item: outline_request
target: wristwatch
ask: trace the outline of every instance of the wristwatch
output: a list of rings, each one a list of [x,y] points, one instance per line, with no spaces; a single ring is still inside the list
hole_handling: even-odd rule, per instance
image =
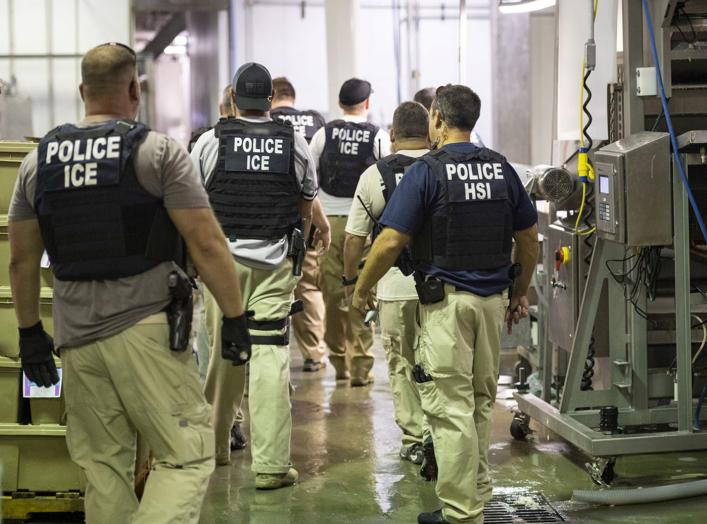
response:
[[[345,286],[349,286],[354,285],[356,284],[358,279],[358,275],[355,276],[351,279],[347,279],[345,275],[342,275],[342,285]]]

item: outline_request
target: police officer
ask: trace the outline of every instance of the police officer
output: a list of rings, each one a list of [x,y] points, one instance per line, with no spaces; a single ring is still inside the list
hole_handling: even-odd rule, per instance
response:
[[[303,136],[310,143],[315,133],[326,124],[324,118],[319,112],[312,110],[298,110],[295,108],[296,94],[294,87],[290,81],[285,77],[278,77],[273,79],[273,88],[274,92],[270,114],[272,119],[290,122],[294,129]]]
[[[431,104],[434,99],[436,90],[432,87],[420,89],[414,96],[414,101],[415,101],[421,104],[429,111]],[[470,142],[480,147],[484,147],[484,144],[479,134],[473,129],[470,134]]]
[[[400,455],[402,459],[421,465],[423,458],[422,448],[424,419],[417,385],[413,379],[414,347],[418,333],[416,317],[418,299],[413,278],[404,274],[399,267],[392,267],[377,286],[377,296],[382,342],[386,352],[390,383],[393,394],[396,421],[403,434]],[[344,250],[344,264],[346,280],[354,281],[358,274],[358,267],[364,252],[366,240],[370,234],[379,232],[374,222],[380,218],[397,185],[408,168],[420,157],[428,152],[428,112],[423,106],[415,102],[404,102],[394,112],[390,137],[394,153],[380,160],[365,171],[359,180],[346,227],[346,238]],[[347,294],[353,293],[353,285],[347,288]],[[402,270],[409,271],[401,260]]]
[[[49,132],[22,163],[11,206],[9,227],[12,287],[19,327],[21,364],[29,379],[44,387],[59,381],[51,350],[61,351],[67,418],[67,444],[72,458],[86,475],[85,512],[88,523],[196,523],[213,466],[213,432],[209,423],[209,410],[200,388],[196,365],[190,351],[171,350],[166,307],[171,303],[169,281],[184,283],[182,237],[202,278],[224,311],[222,341],[217,347],[227,359],[251,352],[236,273],[204,190],[185,150],[171,139],[134,121],[141,98],[134,51],[121,44],[107,44],[91,49],[82,59],[80,89],[86,116],[79,124],[65,124]],[[47,249],[54,274],[54,342],[46,333],[39,318],[39,268],[43,251]],[[139,505],[133,489],[136,431],[142,435],[154,456],[153,468]]]
[[[200,376],[205,382],[209,359],[209,340],[208,327],[205,322],[205,312],[203,294],[203,286],[198,282],[199,293],[195,305],[194,321],[196,325],[195,334],[195,346],[199,361],[199,368]],[[247,445],[247,440],[242,430],[244,419],[244,414],[241,408],[243,397],[237,397],[234,408],[234,420],[231,432],[230,447],[232,451],[245,449]],[[219,118],[235,117],[235,109],[232,99],[232,87],[229,83],[222,91],[219,103]],[[205,133],[213,129],[213,126],[200,128],[193,132],[189,144],[188,151],[193,151],[199,138]],[[204,147],[202,142],[199,147]],[[199,151],[194,155],[200,155]]]
[[[364,386],[370,383],[373,358],[369,351],[372,344],[372,332],[359,321],[351,323],[350,318],[353,313],[345,303],[344,286],[353,283],[344,279],[343,255],[346,221],[359,178],[366,169],[391,151],[388,134],[367,121],[372,89],[368,81],[352,78],[343,83],[339,95],[339,104],[343,112],[343,117],[330,122],[315,134],[309,147],[317,166],[321,188],[320,200],[331,225],[332,246],[322,262],[320,284],[325,304],[325,341],[329,349],[329,359],[336,371],[336,379],[349,380],[352,386]]]
[[[322,252],[328,249],[330,242],[329,224],[324,215],[321,221],[327,225],[324,230],[316,229],[312,244],[308,249],[303,265],[302,276],[295,290],[295,299],[303,301],[304,310],[292,319],[294,337],[304,359],[303,372],[317,372],[325,366],[323,344],[324,303],[319,286],[320,261]],[[288,121],[309,143],[317,130],[325,125],[325,120],[318,112],[311,110],[302,111],[295,109],[296,93],[293,84],[285,77],[278,77],[272,80],[274,92],[271,113],[272,120]],[[316,203],[314,213],[321,212],[321,207]],[[321,249],[317,249],[316,243],[321,243]]]
[[[215,213],[229,242],[232,254],[241,265],[241,287],[244,303],[251,316],[248,321],[253,343],[253,356],[250,363],[249,384],[252,459],[257,489],[274,489],[294,484],[298,476],[290,461],[290,438],[292,426],[289,391],[288,317],[298,276],[293,271],[294,260],[304,255],[304,228],[301,221],[311,221],[312,204],[317,192],[316,172],[305,139],[294,131],[291,125],[273,121],[268,117],[273,85],[268,70],[258,63],[247,63],[240,67],[233,78],[233,98],[238,117],[220,120],[215,129],[203,134],[192,153],[192,159],[203,177]],[[217,465],[230,463],[229,433],[233,420],[234,401],[242,394],[245,381],[244,368],[234,365],[212,353],[205,388],[207,398],[213,406]],[[221,314],[212,296],[206,295],[207,316],[213,327],[213,345],[220,337],[218,319]]]
[[[491,425],[490,419],[495,398],[499,368],[500,332],[505,318],[509,328],[528,313],[527,294],[537,255],[537,215],[517,175],[507,161],[499,153],[469,144],[469,135],[479,117],[480,99],[471,89],[460,85],[450,85],[437,90],[430,112],[429,134],[434,151],[413,164],[395,191],[381,219],[385,228],[376,241],[354,292],[353,307],[364,310],[369,290],[391,266],[403,248],[410,242],[420,305],[421,329],[415,374],[419,387],[423,410],[429,422],[438,464],[437,494],[444,506],[439,512],[419,514],[418,523],[482,523],[484,503],[492,497],[487,458]],[[512,282],[512,262],[520,263],[523,272]],[[509,306],[506,290],[513,288]]]

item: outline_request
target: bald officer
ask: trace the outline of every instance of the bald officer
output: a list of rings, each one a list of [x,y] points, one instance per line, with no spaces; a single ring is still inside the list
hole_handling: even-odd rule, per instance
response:
[[[236,108],[236,118],[221,119],[215,129],[202,135],[192,152],[192,160],[203,178],[213,206],[241,272],[241,288],[246,309],[253,314],[248,321],[254,349],[249,374],[249,413],[251,428],[252,468],[256,475],[256,489],[276,489],[294,484],[299,475],[290,462],[290,442],[292,423],[290,400],[289,313],[299,275],[292,270],[295,260],[304,249],[303,239],[312,216],[312,207],[317,191],[316,172],[305,141],[290,125],[272,121],[268,115],[273,90],[270,74],[262,64],[248,63],[240,67],[233,79],[233,101]],[[235,366],[212,352],[205,387],[207,399],[213,404],[217,465],[230,464],[229,432],[233,423],[234,403],[243,391],[246,377],[244,367]],[[211,319],[213,346],[219,338],[221,312],[213,296],[206,295],[207,323]]]
[[[416,384],[413,377],[414,351],[418,330],[416,317],[418,301],[414,280],[406,266],[404,261],[399,261],[381,280],[377,288],[377,294],[382,343],[386,352],[389,376],[393,397],[396,422],[403,433],[400,457],[420,465],[423,459],[423,433],[424,417]],[[351,282],[357,277],[359,264],[363,255],[367,238],[380,232],[374,221],[380,218],[386,205],[408,168],[420,157],[428,152],[428,113],[423,106],[415,102],[404,102],[394,112],[390,137],[394,153],[380,160],[365,171],[359,180],[346,227],[346,238],[344,252],[345,277]],[[349,296],[353,291],[353,285],[346,289]]]
[[[86,475],[85,512],[89,524],[198,523],[202,501],[213,466],[213,434],[194,359],[185,346],[171,350],[166,307],[171,303],[169,281],[182,279],[181,235],[201,277],[224,311],[222,341],[217,350],[227,359],[251,352],[236,272],[206,194],[185,150],[166,136],[150,131],[134,120],[141,99],[134,51],[121,44],[106,44],[90,50],[82,59],[80,92],[85,106],[85,119],[78,124],[66,124],[50,131],[21,165],[9,215],[12,287],[20,335],[20,352],[24,371],[32,381],[47,387],[58,380],[52,353],[54,347],[61,352],[67,419],[67,444],[72,457]],[[39,316],[39,264],[46,248],[54,271],[54,342],[44,331]],[[154,464],[139,505],[133,487],[136,431],[142,435],[154,456]]]
[[[492,497],[487,457],[499,369],[500,333],[505,317],[509,327],[528,313],[527,293],[537,257],[537,215],[515,171],[499,153],[472,145],[468,139],[480,113],[480,100],[472,90],[459,84],[438,88],[430,112],[429,134],[434,151],[413,164],[396,189],[381,219],[384,229],[376,241],[354,292],[353,307],[364,310],[369,291],[391,266],[406,245],[410,243],[420,307],[421,328],[415,375],[420,391],[422,407],[430,426],[438,465],[436,492],[443,506],[440,511],[419,514],[418,523],[483,523],[483,505]],[[514,262],[521,264],[522,272],[513,284],[511,267]],[[513,289],[510,307],[506,292],[512,285]]]
[[[372,344],[372,331],[357,320],[351,323],[351,315],[357,316],[356,312],[350,312],[344,296],[344,286],[354,284],[344,278],[343,255],[346,222],[359,178],[365,170],[390,152],[390,141],[387,133],[366,121],[370,107],[371,83],[354,77],[343,83],[339,95],[339,105],[343,112],[343,117],[330,122],[315,134],[309,147],[317,166],[321,188],[320,199],[331,226],[332,246],[322,262],[320,283],[325,303],[325,341],[329,349],[329,359],[335,369],[337,380],[350,380],[351,386],[366,386],[372,379],[373,358],[369,351]]]
[[[324,304],[319,284],[321,250],[316,247],[316,240],[308,248],[303,267],[302,276],[295,290],[295,298],[303,301],[304,309],[300,314],[294,316],[292,321],[294,338],[304,360],[303,372],[316,372],[325,367],[323,342],[324,328]],[[296,98],[295,88],[286,77],[273,78],[273,99],[270,114],[272,119],[290,122],[296,131],[302,135],[309,143],[316,132],[325,125],[325,120],[318,112],[310,110],[299,110],[295,108]],[[328,249],[330,242],[329,222],[323,217],[326,228],[316,230],[317,238],[321,237],[321,249]]]

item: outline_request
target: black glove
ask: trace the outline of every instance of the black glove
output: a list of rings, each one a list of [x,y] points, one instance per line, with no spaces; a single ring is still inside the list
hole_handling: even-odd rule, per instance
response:
[[[251,347],[251,341],[247,323],[247,316],[245,313],[237,317],[229,318],[224,316],[222,320],[222,333],[221,337],[222,343],[222,357],[227,360],[231,360],[234,366],[240,366],[245,364],[250,360],[252,352]]]
[[[59,382],[59,377],[53,356],[53,340],[44,330],[41,321],[31,327],[27,328],[19,328],[19,336],[20,356],[23,370],[29,380],[40,386],[47,387],[51,387]]]

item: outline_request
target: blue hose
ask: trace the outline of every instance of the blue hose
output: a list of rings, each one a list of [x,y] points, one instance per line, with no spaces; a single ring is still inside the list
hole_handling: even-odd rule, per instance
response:
[[[678,148],[677,137],[674,130],[668,106],[657,50],[654,31],[650,9],[647,0],[643,0],[644,13],[649,32],[652,54],[656,72],[657,80],[661,98],[662,106],[671,140],[673,152],[675,159],[683,185],[686,191],[694,214],[697,220],[706,244],[707,242],[707,229],[689,184]]]

